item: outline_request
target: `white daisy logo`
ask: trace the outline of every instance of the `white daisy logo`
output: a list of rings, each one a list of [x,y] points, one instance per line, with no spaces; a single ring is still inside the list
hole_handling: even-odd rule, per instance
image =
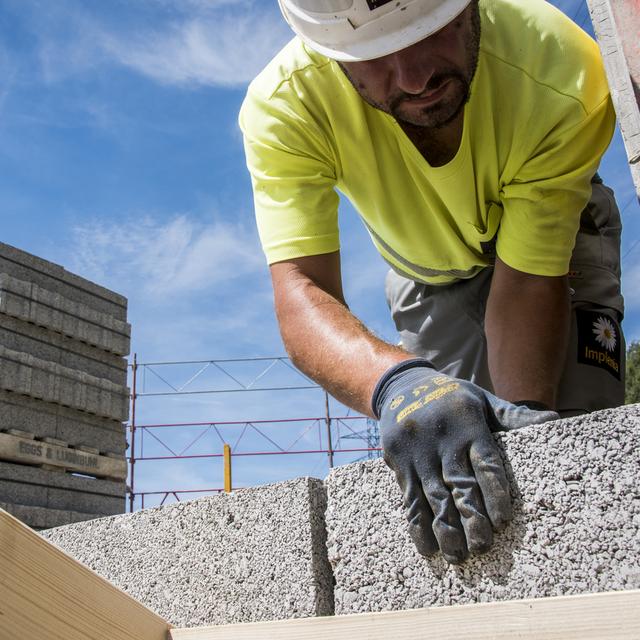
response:
[[[608,318],[600,316],[593,324],[593,332],[595,335],[595,339],[598,343],[609,351],[614,351],[616,344],[616,333],[613,325]]]

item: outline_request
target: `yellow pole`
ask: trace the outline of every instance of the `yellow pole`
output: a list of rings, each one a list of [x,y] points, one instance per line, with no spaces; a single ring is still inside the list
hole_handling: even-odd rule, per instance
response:
[[[225,443],[224,446],[224,454],[223,458],[224,462],[224,491],[228,493],[232,492],[232,478],[231,455],[231,449],[230,445]]]

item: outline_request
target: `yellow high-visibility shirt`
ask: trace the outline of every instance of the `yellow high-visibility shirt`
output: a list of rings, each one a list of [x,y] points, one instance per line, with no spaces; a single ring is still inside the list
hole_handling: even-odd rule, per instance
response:
[[[269,263],[339,250],[338,190],[348,197],[359,213],[381,255],[397,271],[415,280],[437,285],[472,276],[492,262],[495,254],[514,269],[534,274],[553,276],[566,274],[582,211],[591,194],[590,181],[612,136],[615,118],[600,54],[596,43],[557,9],[542,0],[480,0],[482,30],[479,61],[465,113],[461,146],[453,159],[444,166],[431,167],[392,117],[364,102],[334,61],[314,52],[294,38],[251,83],[240,114],[248,168],[252,177],[256,215],[261,241]]]

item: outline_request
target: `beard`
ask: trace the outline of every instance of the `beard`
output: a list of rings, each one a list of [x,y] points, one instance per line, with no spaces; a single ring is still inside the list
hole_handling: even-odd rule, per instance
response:
[[[420,99],[420,96],[405,94],[395,97],[389,104],[387,112],[395,118],[398,122],[420,127],[437,129],[446,125],[456,118],[470,98],[470,91],[471,81],[463,74],[456,70],[449,70],[433,76],[425,88],[424,95],[434,91],[448,83],[447,94],[433,106],[426,106],[419,110],[411,109],[411,103]]]
[[[342,67],[343,71],[364,100],[372,106],[394,117],[398,122],[429,129],[437,129],[445,126],[455,120],[471,97],[471,86],[478,66],[481,32],[481,21],[478,0],[473,0],[471,7],[471,35],[465,49],[465,59],[464,68],[452,67],[441,69],[430,78],[421,95],[410,94],[403,92],[398,93],[388,99],[385,104],[373,101],[349,75],[346,69]],[[433,105],[426,106],[419,110],[412,108],[412,103],[426,97],[433,92],[443,87],[448,83],[444,96]]]

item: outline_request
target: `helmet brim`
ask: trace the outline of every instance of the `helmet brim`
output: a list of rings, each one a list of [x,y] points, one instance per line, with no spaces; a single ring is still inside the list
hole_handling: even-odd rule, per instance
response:
[[[295,28],[290,19],[289,22],[303,42],[314,50],[327,57],[339,61],[362,61],[375,59],[394,53],[410,46],[432,35],[443,28],[457,17],[470,5],[473,0],[450,0],[440,4],[427,13],[417,15],[407,8],[401,20],[386,21],[386,25],[393,24],[393,29],[383,29],[376,20],[352,30],[350,41],[333,43],[329,45],[310,38]]]

